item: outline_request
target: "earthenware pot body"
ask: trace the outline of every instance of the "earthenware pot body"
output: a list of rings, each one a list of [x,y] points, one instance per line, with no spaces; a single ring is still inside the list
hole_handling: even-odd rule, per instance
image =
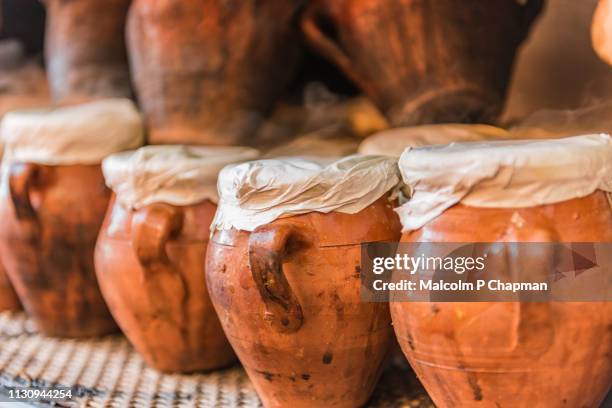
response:
[[[390,305],[394,329],[404,352],[438,408],[496,406],[560,408],[564,407],[599,407],[612,383],[612,325],[612,303],[549,302],[529,303],[510,302],[488,303],[396,303]],[[478,208],[458,204],[418,230],[402,235],[403,242],[612,242],[612,213],[605,193],[598,191],[586,197],[537,207],[512,209]]]
[[[124,33],[127,12],[131,0],[44,0],[47,7],[47,20],[45,48],[48,78],[53,99],[62,102],[80,101],[99,98],[130,96],[131,92]]]
[[[16,311],[21,309],[21,305],[17,296],[3,267],[0,265],[0,311]]]
[[[336,213],[311,213],[277,220],[259,227],[252,232],[232,230],[216,231],[209,245],[206,272],[210,294],[226,334],[266,407],[310,407],[315,406],[348,407],[360,406],[367,401],[379,377],[381,365],[390,345],[391,335],[387,304],[360,302],[360,244],[364,242],[395,240],[399,238],[399,223],[386,196],[355,215]]]
[[[217,207],[209,201],[189,206],[174,206],[166,204],[152,204],[139,210],[130,210],[112,200],[96,247],[96,270],[102,291],[114,316],[124,333],[150,366],[165,372],[187,372],[220,368],[235,362],[235,356],[224,334],[209,297],[204,278],[204,263],[210,223]]]
[[[271,0],[263,2],[252,0],[163,0],[159,1],[135,0],[130,10],[128,26],[128,44],[131,68],[137,92],[150,132],[150,141],[154,144],[187,144],[232,145],[252,142],[253,133],[293,74],[299,49],[295,42],[296,34],[293,25],[297,2],[290,0]]]
[[[117,328],[100,294],[94,271],[94,250],[96,238],[104,217],[111,191],[105,187],[100,165],[69,165],[47,166],[29,163],[11,163],[7,174],[8,182],[0,201],[0,257],[25,309],[41,332],[47,335],[65,337],[82,337],[95,336],[114,332]]]
[[[524,6],[517,0],[463,1],[459,7],[454,0],[387,0],[382,1],[342,0],[337,1],[313,0],[302,18],[302,28],[311,45],[337,64],[378,106],[395,126],[443,122],[492,122],[501,110],[516,50],[524,38],[535,16],[539,13],[543,0],[528,0]]]

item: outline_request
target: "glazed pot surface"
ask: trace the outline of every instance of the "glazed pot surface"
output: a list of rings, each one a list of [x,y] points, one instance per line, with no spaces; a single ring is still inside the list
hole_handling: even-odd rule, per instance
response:
[[[196,205],[180,207],[163,204],[153,204],[140,210],[129,210],[112,200],[105,222],[100,233],[96,249],[96,271],[102,291],[112,313],[124,333],[150,366],[165,372],[189,372],[222,368],[235,362],[235,356],[223,332],[209,297],[204,278],[204,262],[209,233],[209,226],[217,207],[208,201]]]
[[[559,408],[564,407],[599,407],[612,383],[612,330],[612,303],[547,302],[533,303],[505,302],[491,303],[391,302],[391,313],[395,331],[404,352],[437,407],[465,407],[496,406]],[[419,230],[403,235],[402,242],[612,242],[612,213],[605,193],[597,192],[589,196],[560,203],[520,209],[492,209],[468,207],[460,204],[454,206]]]
[[[362,303],[360,296],[361,243],[371,241],[393,241],[399,238],[400,225],[386,196],[355,215],[335,213],[323,214],[315,213],[280,219],[258,228],[253,233],[233,230],[216,232],[209,245],[206,271],[209,290],[224,330],[266,407],[310,407],[314,406],[351,407],[365,404],[378,379],[384,358],[390,346],[391,332],[387,303]]]
[[[12,164],[7,179],[8,183],[0,200],[0,254],[7,273],[25,309],[41,332],[47,335],[65,337],[85,337],[107,334],[117,330],[99,291],[94,271],[93,254],[97,234],[102,223],[110,192],[105,186],[99,165],[49,166],[30,164]]]

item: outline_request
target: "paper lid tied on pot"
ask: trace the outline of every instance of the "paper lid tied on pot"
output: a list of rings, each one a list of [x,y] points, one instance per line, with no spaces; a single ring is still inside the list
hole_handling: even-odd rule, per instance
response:
[[[226,167],[219,175],[218,188],[220,196],[219,205],[215,219],[212,224],[213,229],[235,229],[249,231],[280,218],[312,212],[328,213],[333,211],[350,214],[355,214],[373,203],[399,184],[400,179],[396,161],[382,156],[353,155],[343,158],[307,158],[291,157],[254,161]]]
[[[400,158],[399,165],[403,180],[412,190],[412,197],[397,210],[405,231],[415,230],[441,214],[447,209],[460,202],[468,206],[496,208],[523,208],[556,203],[586,196],[598,190],[612,192],[612,138],[608,135],[600,134],[558,139],[460,143],[425,148],[407,149]]]
[[[364,154],[368,154],[383,155],[393,157],[399,157],[406,148],[411,147],[421,147],[425,146],[446,144],[454,142],[460,142],[490,140],[509,138],[508,132],[504,129],[488,125],[472,124],[437,124],[435,125],[426,125],[391,129],[380,132],[367,138],[359,147],[359,153]]]
[[[105,159],[102,166],[107,186],[115,192],[118,201],[127,208],[138,209],[154,203],[163,203],[182,206],[191,205],[207,200],[217,202],[217,178],[220,170],[228,164],[250,160],[259,157],[259,150],[245,147],[211,147],[176,145],[160,145],[156,146],[146,146],[136,150],[114,154]]]
[[[105,99],[94,102],[66,107],[13,111],[6,114],[0,125],[0,134],[5,147],[5,160],[13,162],[26,162],[47,165],[81,165],[97,164],[110,154],[139,147],[144,143],[144,131],[141,117],[134,104],[126,99]]]

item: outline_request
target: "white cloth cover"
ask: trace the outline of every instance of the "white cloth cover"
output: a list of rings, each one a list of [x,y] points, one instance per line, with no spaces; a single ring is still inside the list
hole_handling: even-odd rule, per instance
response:
[[[437,145],[458,142],[490,140],[509,138],[508,132],[504,129],[487,125],[449,124],[439,124],[437,125],[425,125],[392,129],[383,131],[369,137],[359,145],[359,153],[366,154],[383,155],[393,157],[399,157],[407,147],[422,147],[430,145]]]
[[[5,147],[5,161],[37,163],[44,165],[57,165],[98,164],[107,156],[117,152],[140,147],[144,142],[144,133],[142,119],[134,104],[126,99],[107,99],[89,103],[65,107],[12,111],[4,116],[0,125],[0,134]]]
[[[396,210],[400,217],[405,232],[417,229],[441,214],[447,209],[460,202],[469,206],[499,208],[521,208],[560,202],[589,195],[599,189],[612,193],[612,138],[608,135],[600,134],[558,139],[460,143],[426,148],[408,149],[401,156],[399,165],[403,181],[412,188],[412,198]]]
[[[256,149],[241,147],[210,147],[175,145],[160,145],[158,146],[146,146],[134,151],[122,152],[110,156],[103,161],[102,167],[107,186],[115,192],[118,202],[130,209],[139,209],[154,203],[165,203],[179,206],[194,205],[207,199],[216,203],[218,198],[216,186],[218,174],[222,168],[229,164],[258,158],[259,153]]]
[[[307,158],[290,157],[255,161],[226,167],[219,175],[218,188],[220,195],[219,207],[211,228],[215,229],[234,229],[252,231],[259,226],[269,223],[279,218],[314,212],[328,213],[333,211],[350,214],[357,213],[373,203],[398,185],[400,180],[396,160],[380,156],[353,155],[343,158]]]

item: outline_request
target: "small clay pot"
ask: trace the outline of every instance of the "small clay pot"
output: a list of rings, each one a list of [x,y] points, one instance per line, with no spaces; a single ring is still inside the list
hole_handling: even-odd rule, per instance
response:
[[[373,204],[353,215],[338,213],[312,213],[280,219],[256,228],[253,232],[230,230],[216,231],[209,245],[206,266],[207,281],[212,300],[226,334],[255,387],[265,407],[308,407],[317,406],[354,407],[362,405],[367,401],[379,377],[384,358],[392,340],[387,303],[364,303],[360,298],[361,242],[398,240],[400,228],[399,222],[386,195]]]
[[[443,122],[493,122],[501,110],[516,50],[541,8],[543,0],[494,0],[490,1],[470,0],[459,2],[452,0],[312,0],[303,15],[302,26],[305,36],[312,46],[336,64],[377,104],[395,126]]]
[[[22,309],[21,304],[9,280],[3,267],[0,265],[0,311],[17,311]]]
[[[398,302],[391,304],[393,326],[402,349],[437,407],[443,408],[466,407],[545,407],[550,408],[573,407],[598,408],[612,385],[612,304],[597,302],[586,303],[572,302],[422,303]],[[612,212],[605,194],[599,191],[588,196],[559,203],[528,208],[475,208],[457,204],[417,231],[403,235],[402,242],[496,242],[612,242]]]
[[[44,0],[47,7],[47,21],[45,43],[45,53],[48,77],[52,97],[55,101],[68,102],[111,97],[131,97],[130,82],[124,35],[127,11],[131,0]]]
[[[247,0],[135,0],[130,10],[128,25],[128,44],[131,67],[136,89],[150,132],[149,141],[154,144],[193,144],[226,145],[252,143],[253,134],[294,73],[301,46],[296,45],[296,30],[293,23],[297,3],[292,0],[269,0],[265,1]]]
[[[165,372],[185,372],[216,369],[232,364],[236,358],[224,334],[209,297],[204,277],[204,260],[208,241],[210,224],[217,207],[209,201],[194,205],[181,207],[158,203],[150,205],[140,210],[129,210],[112,200],[96,248],[96,271],[101,288],[113,315],[124,333],[150,366]]]
[[[100,165],[45,166],[29,163],[13,163],[8,170],[8,193],[0,201],[0,256],[10,279],[26,311],[43,334],[64,337],[90,337],[114,332],[117,328],[100,294],[94,271],[93,257],[96,238],[104,217],[111,191],[105,187]]]

